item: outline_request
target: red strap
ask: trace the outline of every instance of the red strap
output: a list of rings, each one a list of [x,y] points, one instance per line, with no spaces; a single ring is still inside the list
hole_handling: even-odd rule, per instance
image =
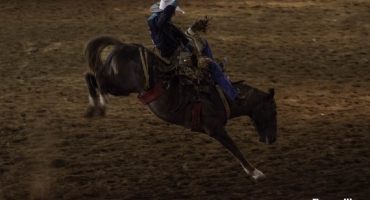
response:
[[[201,124],[200,120],[201,110],[201,102],[197,102],[199,103],[194,103],[194,114],[192,118],[192,123],[191,121],[192,126],[199,126],[200,128]]]
[[[143,95],[138,95],[138,97],[144,105],[148,104],[149,103],[157,98],[165,92],[167,90],[163,87],[162,83],[160,83],[155,86],[155,87],[148,91]]]

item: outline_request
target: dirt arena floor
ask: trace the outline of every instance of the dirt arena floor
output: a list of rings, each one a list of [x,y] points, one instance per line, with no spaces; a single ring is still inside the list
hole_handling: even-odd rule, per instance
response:
[[[0,166],[0,200],[80,199],[183,199],[310,200],[316,198],[323,200],[342,200],[347,197],[356,200],[367,200],[370,195],[370,146],[370,2],[366,0],[269,0],[260,1],[181,0],[180,4],[186,15],[178,14],[173,21],[184,30],[196,20],[206,15],[212,17],[212,32],[206,34],[217,60],[227,57],[229,61],[227,74],[232,81],[245,80],[248,84],[266,91],[273,86],[278,107],[278,141],[270,146],[258,142],[257,134],[247,117],[229,120],[227,130],[250,162],[268,177],[263,181],[255,181],[249,178],[235,158],[216,141],[205,135],[187,130],[180,135],[181,127],[173,126],[158,119],[141,104],[134,94],[125,98],[110,97],[111,105],[106,118],[84,119],[83,114],[88,105],[88,94],[83,74],[87,67],[83,54],[84,45],[93,37],[106,34],[119,37],[122,41],[140,43],[152,49],[146,21],[151,14],[148,8],[156,1],[132,0],[0,0]]]

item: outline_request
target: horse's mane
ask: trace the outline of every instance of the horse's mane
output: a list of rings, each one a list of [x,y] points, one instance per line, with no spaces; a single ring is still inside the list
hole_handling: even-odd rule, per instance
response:
[[[269,94],[261,90],[244,83],[244,81],[238,81],[232,84],[242,92],[249,92],[247,93],[254,91],[252,92],[256,92],[260,94],[267,95]]]

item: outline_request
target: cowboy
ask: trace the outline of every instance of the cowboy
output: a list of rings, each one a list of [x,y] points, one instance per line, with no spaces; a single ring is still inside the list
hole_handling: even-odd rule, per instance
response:
[[[161,0],[161,1],[151,6],[150,11],[155,13],[149,17],[148,21],[149,29],[153,44],[159,51],[162,57],[170,58],[173,57],[176,52],[181,51],[189,51],[191,48],[189,41],[184,33],[180,30],[172,23],[172,19],[175,15],[175,11],[186,13],[178,6],[178,2],[175,0]],[[213,81],[217,83],[229,97],[233,100],[238,97],[238,93],[234,86],[230,82],[223,72],[221,68],[216,62],[213,61],[208,63],[208,70],[212,77]],[[205,40],[205,47],[203,51],[202,50],[202,55],[207,57],[213,60],[213,56],[207,41]],[[187,34],[191,34],[191,28],[187,29]]]

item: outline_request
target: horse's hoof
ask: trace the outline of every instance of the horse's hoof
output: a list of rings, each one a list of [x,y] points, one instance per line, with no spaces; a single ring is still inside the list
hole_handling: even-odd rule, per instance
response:
[[[106,109],[102,107],[98,107],[96,110],[96,115],[101,117],[105,117],[106,113]]]
[[[85,118],[92,118],[94,116],[95,112],[95,107],[92,107],[92,106],[88,108],[87,109],[84,115]]]
[[[266,177],[262,172],[257,169],[255,169],[251,174],[252,177],[256,180],[262,180],[266,178]]]

